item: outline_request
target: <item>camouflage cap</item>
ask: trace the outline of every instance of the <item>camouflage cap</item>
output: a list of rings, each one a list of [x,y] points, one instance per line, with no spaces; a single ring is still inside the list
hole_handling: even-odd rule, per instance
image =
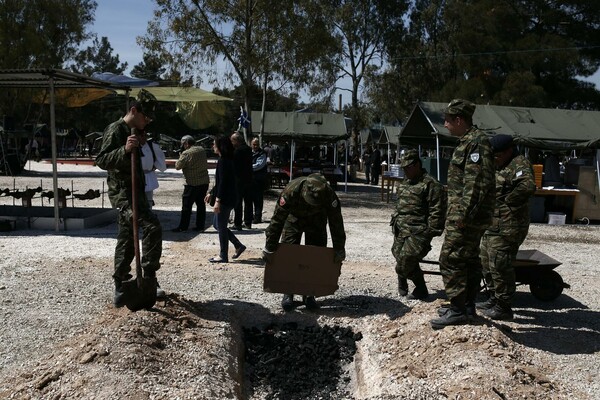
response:
[[[475,111],[476,105],[468,100],[460,99],[453,99],[443,111],[445,114],[454,115],[463,115],[471,118]]]
[[[490,143],[492,147],[494,153],[503,151],[509,148],[513,147],[514,143],[512,136],[505,134],[498,134],[490,138]]]
[[[402,156],[400,164],[401,168],[403,168],[413,164],[414,163],[421,160],[420,159],[419,154],[417,150],[413,149],[409,149],[404,152]]]
[[[318,206],[323,205],[329,200],[329,196],[327,192],[328,188],[328,183],[324,176],[320,174],[316,173],[308,176],[305,181],[301,192],[304,200],[309,204],[314,206]]]
[[[146,116],[151,119],[155,119],[155,111],[157,100],[155,96],[151,93],[145,89],[141,89],[138,94],[136,100],[132,106],[136,108],[137,111],[142,113]]]

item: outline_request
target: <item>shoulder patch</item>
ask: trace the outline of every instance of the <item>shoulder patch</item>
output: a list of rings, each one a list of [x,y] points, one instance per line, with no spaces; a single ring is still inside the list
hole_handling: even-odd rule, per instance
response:
[[[282,208],[286,203],[286,202],[283,196],[281,196],[280,195],[279,204]]]
[[[516,177],[519,177],[523,175],[523,171],[519,170],[521,171],[517,171],[516,173]]]
[[[331,204],[331,205],[333,208],[337,208],[339,204],[337,200],[333,200]]]
[[[470,153],[470,158],[472,162],[477,163],[479,161],[480,157],[479,153],[472,153],[471,155]]]

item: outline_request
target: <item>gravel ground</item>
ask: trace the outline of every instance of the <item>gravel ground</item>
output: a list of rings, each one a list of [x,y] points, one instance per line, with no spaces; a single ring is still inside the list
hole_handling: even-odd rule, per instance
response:
[[[182,179],[180,172],[169,170],[159,174],[160,187],[155,194],[156,210],[165,230],[160,284],[169,294],[168,301],[157,304],[155,311],[134,313],[112,307],[111,273],[116,231],[115,223],[92,229],[55,232],[23,229],[2,233],[0,244],[3,256],[0,265],[0,398],[45,399],[85,398],[112,399],[117,397],[136,399],[296,398],[292,392],[275,394],[272,386],[252,387],[245,374],[243,328],[286,324],[344,326],[362,334],[353,362],[345,366],[349,379],[340,381],[338,390],[318,398],[401,399],[600,399],[599,355],[600,345],[600,268],[597,263],[600,230],[598,226],[533,224],[522,249],[536,249],[563,263],[556,270],[571,287],[555,300],[545,303],[532,296],[527,286],[519,286],[515,301],[515,321],[498,323],[479,317],[471,324],[433,332],[428,323],[445,297],[440,276],[426,275],[432,298],[424,302],[407,300],[396,295],[389,219],[393,205],[381,201],[378,188],[357,183],[338,191],[343,207],[347,237],[347,254],[336,294],[320,299],[321,309],[314,314],[301,307],[286,315],[279,308],[280,295],[262,291],[263,266],[260,257],[266,222],[238,235],[248,249],[239,261],[216,266],[207,261],[219,251],[216,231],[173,233],[169,230],[178,224]],[[59,186],[82,193],[90,189],[101,189],[106,174],[93,166],[59,165]],[[34,162],[20,178],[0,177],[0,189],[52,188],[51,166]],[[274,191],[267,194],[264,219],[268,221],[276,196]],[[102,199],[74,201],[78,207],[101,207]],[[436,260],[443,238],[435,238],[428,260]],[[13,197],[0,196],[0,204],[13,205]],[[288,369],[290,382],[298,378]],[[33,205],[41,205],[41,198],[34,198]],[[435,272],[436,266],[423,265]]]

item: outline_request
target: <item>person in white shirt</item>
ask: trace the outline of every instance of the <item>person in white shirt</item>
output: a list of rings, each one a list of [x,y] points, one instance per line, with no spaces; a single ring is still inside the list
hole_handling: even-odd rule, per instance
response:
[[[139,136],[141,161],[142,166],[145,176],[145,193],[150,209],[154,206],[153,193],[159,186],[158,180],[155,171],[156,170],[163,172],[167,169],[165,159],[165,155],[159,145],[148,139],[145,132],[141,132]]]

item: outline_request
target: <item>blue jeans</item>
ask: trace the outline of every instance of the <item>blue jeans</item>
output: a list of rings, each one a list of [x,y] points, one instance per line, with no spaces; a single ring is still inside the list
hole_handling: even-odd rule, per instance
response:
[[[230,240],[237,250],[242,244],[228,227],[229,216],[233,207],[222,204],[221,203],[220,212],[214,214],[213,226],[218,232],[220,247],[220,252],[219,256],[225,261],[228,261],[228,245]]]

